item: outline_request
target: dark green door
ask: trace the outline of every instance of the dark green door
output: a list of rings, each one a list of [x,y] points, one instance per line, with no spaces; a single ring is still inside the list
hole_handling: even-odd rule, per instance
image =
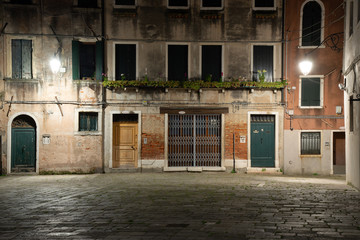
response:
[[[35,151],[36,153],[35,128],[12,128],[12,143],[11,147],[12,149],[11,156],[12,171],[35,171]]]
[[[251,167],[275,167],[275,116],[269,115],[256,115],[251,117]]]

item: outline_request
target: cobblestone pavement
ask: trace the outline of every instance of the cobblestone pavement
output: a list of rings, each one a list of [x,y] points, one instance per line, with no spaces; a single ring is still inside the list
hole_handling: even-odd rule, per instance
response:
[[[125,174],[110,174],[47,176],[14,176],[0,177],[0,239],[175,239],[336,239],[360,239],[360,193],[345,184],[344,177],[302,177],[272,176],[220,173],[127,173]]]

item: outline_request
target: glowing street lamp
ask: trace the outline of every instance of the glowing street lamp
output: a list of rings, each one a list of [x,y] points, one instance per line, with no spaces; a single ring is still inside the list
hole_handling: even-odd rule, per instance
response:
[[[312,62],[308,60],[305,60],[301,62],[300,61],[299,65],[301,73],[306,76],[307,75],[309,74],[312,68]]]
[[[54,56],[50,61],[50,66],[51,70],[54,74],[58,73],[61,66],[61,64],[59,58]]]

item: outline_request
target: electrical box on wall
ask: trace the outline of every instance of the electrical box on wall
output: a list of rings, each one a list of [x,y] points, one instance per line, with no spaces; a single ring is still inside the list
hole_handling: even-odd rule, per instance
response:
[[[50,144],[50,134],[44,134],[42,137],[42,141],[44,145],[46,145]]]
[[[341,114],[342,112],[342,107],[340,106],[336,106],[336,114]]]

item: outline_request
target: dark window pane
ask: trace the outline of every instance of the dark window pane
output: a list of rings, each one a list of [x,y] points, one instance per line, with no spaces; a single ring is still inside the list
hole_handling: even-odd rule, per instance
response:
[[[353,32],[353,24],[354,26],[353,21],[354,16],[353,13],[354,15],[354,10],[355,10],[353,5],[355,4],[351,1],[350,4],[350,9],[349,24],[349,36],[351,36]]]
[[[320,45],[321,39],[321,25],[322,11],[320,6],[317,2],[313,1],[306,3],[303,9],[302,28],[302,46],[316,46]]]
[[[273,46],[254,46],[253,51],[253,81],[259,81],[258,74],[258,70],[262,71],[266,69],[265,77],[265,81],[272,82],[273,80]]]
[[[255,7],[274,7],[274,0],[255,0]]]
[[[222,0],[202,0],[202,7],[222,7]]]
[[[302,133],[301,134],[301,154],[304,155],[315,154],[317,155],[321,153],[321,136],[319,132],[304,132]]]
[[[80,79],[84,78],[85,77],[94,77],[95,75],[95,44],[91,43],[80,43],[79,50],[80,70]]]
[[[222,77],[221,73],[222,53],[222,46],[205,45],[203,46],[202,47],[202,80],[220,81],[221,77]]]
[[[32,41],[30,40],[13,39],[12,42],[12,77],[14,78],[21,79],[31,79],[32,77]]]
[[[131,6],[135,5],[135,0],[116,0],[115,3],[117,5],[126,5]]]
[[[97,6],[97,0],[78,0],[78,7],[91,8],[96,8]]]
[[[302,78],[301,87],[301,106],[320,106],[320,78]]]
[[[179,81],[186,80],[188,76],[188,46],[186,45],[169,45],[168,48],[168,80],[175,80]]]
[[[360,22],[360,2],[359,0],[357,5],[358,7],[358,11],[356,12],[358,12],[357,16],[358,18],[358,22]]]
[[[18,4],[32,4],[32,0],[11,0],[11,3]]]
[[[97,131],[98,129],[98,113],[96,112],[79,112],[79,131]]]
[[[115,76],[117,80],[120,80],[124,78],[127,80],[136,80],[136,45],[134,44],[117,44],[116,47],[116,57],[115,61],[116,67],[116,72]],[[124,77],[121,76],[123,75]]]
[[[188,5],[188,0],[168,0],[169,6],[178,7],[187,7]]]

